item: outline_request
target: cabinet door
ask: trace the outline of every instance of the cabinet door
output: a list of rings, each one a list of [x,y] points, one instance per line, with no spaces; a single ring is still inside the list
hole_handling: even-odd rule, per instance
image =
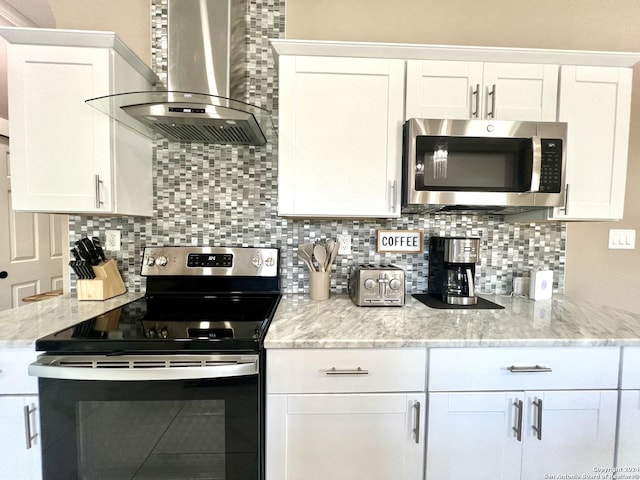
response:
[[[4,396],[0,397],[0,422],[2,426],[2,448],[0,448],[0,478],[16,480],[36,480],[41,478],[40,442],[38,402],[37,396]],[[29,426],[31,438],[31,444],[27,446],[27,430],[25,418],[25,406],[29,408]]]
[[[620,403],[618,441],[618,449],[617,466],[621,468],[640,468],[640,427],[640,390],[626,390],[620,392]],[[640,473],[637,469],[634,473]]]
[[[445,61],[407,61],[407,72],[406,118],[491,119],[522,121],[555,121],[558,86],[558,65],[539,64],[495,63]]]
[[[568,188],[566,209],[554,209],[554,218],[561,220],[582,219],[621,219],[623,215],[628,147],[632,71],[628,68],[571,66],[562,66],[561,73],[558,121],[568,122],[567,155],[566,175]]]
[[[503,63],[484,63],[484,69],[483,106],[484,118],[515,121],[555,121],[558,90],[558,65]]]
[[[522,472],[522,480],[538,480],[549,474],[579,475],[593,474],[593,467],[613,468],[617,411],[617,390],[608,391],[567,391],[527,392],[525,403],[525,412]],[[534,427],[541,427],[540,438]]]
[[[110,69],[111,55],[107,49],[20,45],[9,45],[8,67],[10,135],[13,207],[18,210],[65,212],[93,212],[110,211],[112,198],[110,157],[111,147],[109,118],[85,104],[85,100],[110,93]],[[99,199],[97,195],[97,182],[101,182],[99,186]]]
[[[348,216],[397,217],[400,213],[399,197],[404,89],[404,62],[400,60],[282,56],[279,60],[279,117],[278,214],[286,216]]]
[[[408,60],[407,68],[406,118],[461,119],[479,118],[482,114],[480,110],[482,103],[480,97],[482,89],[483,62],[435,61],[428,61]]]
[[[427,444],[426,478],[442,480],[511,480],[519,478],[521,465],[521,448],[522,442],[518,440],[514,428],[518,427],[519,401],[523,401],[523,394],[519,392],[479,392],[477,393],[430,393]]]
[[[423,477],[424,421],[425,394],[346,394],[342,395],[269,395],[267,399],[267,449],[266,460],[267,480],[390,480],[415,480]]]

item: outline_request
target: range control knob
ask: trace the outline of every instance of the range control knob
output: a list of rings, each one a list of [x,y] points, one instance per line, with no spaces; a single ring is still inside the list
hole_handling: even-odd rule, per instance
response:
[[[163,256],[159,256],[156,260],[156,264],[159,266],[166,266],[168,262],[168,261],[167,257]]]
[[[275,259],[272,257],[267,257],[265,260],[265,265],[268,267],[270,267],[274,266],[275,262]]]
[[[401,282],[396,278],[392,278],[389,283],[389,287],[393,290],[396,290],[400,288],[401,284]]]
[[[376,283],[373,279],[369,278],[370,279],[366,279],[364,283],[365,288],[370,290],[376,287]]]
[[[155,257],[151,256],[147,258],[147,264],[148,266],[152,266],[154,265],[156,261]]]
[[[256,268],[262,267],[263,261],[261,257],[257,256],[252,258],[252,263]]]

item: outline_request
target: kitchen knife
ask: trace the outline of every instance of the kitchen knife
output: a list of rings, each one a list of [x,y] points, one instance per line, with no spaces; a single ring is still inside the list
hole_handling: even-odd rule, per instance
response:
[[[80,273],[79,272],[76,264],[77,260],[71,260],[69,263],[70,268],[71,268],[78,278],[82,278]]]
[[[92,237],[91,239],[94,246],[96,252],[101,261],[105,262],[106,261],[106,257],[100,241],[99,237]]]
[[[77,248],[80,255],[81,259],[86,261],[90,265],[96,265],[99,263],[99,259],[92,242],[87,238],[85,237],[75,242],[74,242]]]
[[[82,279],[91,279],[95,278],[95,274],[90,264],[84,260],[81,260],[77,261],[78,268],[82,273]]]

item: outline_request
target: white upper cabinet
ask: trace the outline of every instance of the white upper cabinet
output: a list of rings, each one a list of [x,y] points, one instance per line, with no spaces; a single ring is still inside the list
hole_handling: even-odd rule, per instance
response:
[[[279,112],[278,211],[280,216],[346,217],[396,217],[400,215],[400,188],[404,82],[404,61],[400,60],[295,56],[280,56],[279,61]]]
[[[555,121],[556,115],[558,76],[558,66],[546,64],[502,63],[432,60],[408,60],[407,68],[406,118],[479,119],[491,119],[521,121]]]
[[[309,41],[273,40],[272,44],[279,57],[279,188],[278,211],[281,216],[394,217],[400,215],[399,194],[403,121],[410,118],[459,119],[490,119],[514,121],[568,122],[566,175],[567,187],[566,208],[545,208],[510,216],[513,221],[558,220],[609,220],[622,218],[623,211],[629,129],[632,66],[640,61],[640,54],[620,52],[586,52],[559,50]]]
[[[554,217],[561,220],[619,219],[623,216],[628,148],[631,96],[632,69],[626,68],[572,66],[563,66],[561,71],[560,96],[558,120],[568,123],[567,153],[567,182],[568,188],[566,209],[555,209]]]
[[[61,34],[52,30],[51,37],[38,44],[22,44],[20,38],[9,37],[8,56],[9,112],[13,209],[21,211],[133,215],[150,216],[152,212],[152,143],[150,139],[118,123],[84,103],[88,99],[128,91],[150,90],[153,73],[135,57],[142,67],[134,68],[127,57],[114,48],[98,46],[47,45],[46,40],[56,42]],[[26,30],[22,36],[28,40],[30,31]]]

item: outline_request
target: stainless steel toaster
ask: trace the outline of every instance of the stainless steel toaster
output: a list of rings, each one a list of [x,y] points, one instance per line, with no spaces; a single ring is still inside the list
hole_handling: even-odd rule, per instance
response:
[[[352,266],[350,270],[348,286],[349,295],[356,305],[361,306],[402,306],[405,302],[405,272],[399,267],[392,265],[383,265],[361,264],[360,265]]]

